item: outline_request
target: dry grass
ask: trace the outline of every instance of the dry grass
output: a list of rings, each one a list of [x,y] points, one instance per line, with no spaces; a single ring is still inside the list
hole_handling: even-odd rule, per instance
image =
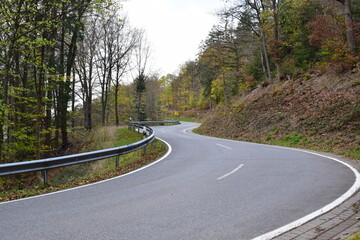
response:
[[[102,180],[120,175],[145,165],[157,159],[167,151],[166,145],[156,139],[153,144],[147,147],[147,152],[145,155],[142,149],[133,152],[120,157],[120,168],[115,169],[115,158],[107,159],[83,164],[75,165],[49,171],[49,185],[45,186],[41,183],[33,185],[18,185],[9,189],[3,189],[0,193],[0,201],[7,201],[32,196],[60,190],[74,187]],[[82,151],[90,151],[120,146],[136,142],[142,139],[142,134],[130,131],[126,128],[106,127],[99,128],[87,136],[83,146]],[[10,182],[12,178],[8,178]]]

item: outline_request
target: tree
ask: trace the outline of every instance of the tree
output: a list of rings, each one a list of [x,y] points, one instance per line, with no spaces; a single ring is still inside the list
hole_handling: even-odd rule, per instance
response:
[[[0,119],[0,155],[1,161],[17,161],[43,157],[51,147],[58,147],[58,140],[62,137],[62,146],[66,146],[68,142],[67,132],[68,106],[73,91],[72,87],[74,83],[74,65],[78,44],[83,37],[84,17],[93,9],[102,5],[105,1],[78,0],[74,1],[65,0],[43,1],[38,0],[26,1],[2,0],[0,5],[0,93],[2,113]]]
[[[138,121],[142,121],[146,120],[146,116],[144,107],[142,100],[142,96],[143,94],[146,90],[146,86],[147,76],[142,72],[140,72],[138,76],[134,79],[134,82],[136,94],[136,103],[137,115],[137,119]]]
[[[162,90],[161,87],[161,83],[158,76],[156,75],[151,75],[146,82],[146,89],[145,96],[146,108],[145,106],[146,115],[149,119],[156,120],[163,120],[161,119],[160,118],[161,114],[160,95]]]
[[[338,2],[342,3],[344,6],[345,25],[346,29],[346,34],[347,40],[348,50],[351,55],[354,55],[355,53],[356,47],[356,43],[355,39],[352,15],[352,4],[351,0],[335,0]]]
[[[118,33],[116,37],[115,65],[115,77],[113,81],[114,87],[114,100],[115,124],[118,126],[120,121],[118,105],[119,105],[118,94],[120,86],[120,82],[122,77],[126,72],[130,71],[129,67],[130,67],[131,58],[134,50],[136,46],[141,40],[141,33],[138,29],[134,29],[126,25],[128,24],[125,17],[118,25],[117,29]]]
[[[267,81],[271,81],[271,72],[269,56],[267,36],[264,30],[265,19],[262,16],[263,12],[267,10],[267,7],[264,0],[242,0],[241,2],[236,4],[232,6],[227,9],[227,14],[238,20],[243,26],[251,30],[253,34],[257,36],[260,42],[261,50],[261,55],[263,67],[264,77]]]
[[[84,39],[78,46],[77,62],[76,69],[80,84],[79,94],[78,95],[81,99],[83,103],[84,119],[84,125],[85,129],[91,130],[93,126],[92,121],[92,111],[93,91],[95,83],[96,83],[94,73],[95,64],[95,60],[97,53],[97,48],[99,44],[100,38],[99,28],[100,29],[99,23],[101,19],[99,15],[94,15],[96,16],[89,17],[88,22],[86,26],[86,33]]]
[[[135,58],[136,72],[137,76],[134,80],[134,84],[136,95],[136,99],[137,119],[138,121],[142,121],[146,119],[144,102],[143,104],[142,100],[142,96],[146,89],[146,84],[147,76],[146,72],[148,69],[148,63],[150,55],[150,47],[146,41],[144,35],[143,31],[140,36],[139,41],[135,49]]]

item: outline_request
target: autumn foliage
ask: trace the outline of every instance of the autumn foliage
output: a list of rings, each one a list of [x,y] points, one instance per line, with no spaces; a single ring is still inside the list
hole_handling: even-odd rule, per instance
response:
[[[310,44],[318,49],[320,54],[320,59],[322,60],[323,66],[327,66],[326,70],[332,69],[336,72],[343,72],[347,70],[350,70],[359,59],[357,56],[352,56],[348,51],[345,34],[346,29],[344,24],[343,19],[329,15],[318,15],[314,20],[308,23],[308,26],[311,30],[311,34],[309,36],[309,40]],[[353,25],[355,26],[359,26],[359,22]],[[357,34],[357,38],[359,41],[359,35]]]

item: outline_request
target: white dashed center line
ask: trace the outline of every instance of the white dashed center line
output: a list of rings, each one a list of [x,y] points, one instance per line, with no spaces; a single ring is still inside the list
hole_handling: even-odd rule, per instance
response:
[[[231,149],[232,148],[219,144],[215,144],[217,145],[227,149]]]
[[[218,178],[217,179],[217,180],[221,180],[233,174],[243,167],[244,165],[245,164],[240,164],[239,166],[230,172]]]

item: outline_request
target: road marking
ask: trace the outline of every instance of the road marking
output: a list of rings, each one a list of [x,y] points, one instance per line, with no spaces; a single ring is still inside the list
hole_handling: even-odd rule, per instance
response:
[[[193,129],[197,127],[192,127],[190,128],[185,129],[184,128],[183,133],[188,134],[190,134],[186,131]]]
[[[130,172],[125,174],[108,179],[103,180],[101,181],[88,184],[72,188],[53,192],[40,195],[24,198],[13,200],[8,201],[4,202],[0,202],[0,205],[10,204],[11,203],[28,200],[36,198],[45,197],[51,195],[59,194],[61,193],[79,189],[91,186],[114,180],[125,177],[126,176],[131,175],[137,172],[141,171],[154,165],[160,162],[169,156],[172,151],[172,149],[171,145],[161,138],[155,137],[159,140],[163,142],[167,145],[168,149],[167,153],[159,159],[149,164]]]
[[[232,148],[219,144],[215,144],[217,145],[224,148],[228,149],[232,149]]]
[[[230,172],[218,178],[217,179],[217,180],[221,180],[233,174],[243,167],[244,165],[245,164],[240,164],[239,166]]]
[[[310,154],[325,158],[327,158],[340,163],[346,166],[352,170],[355,176],[355,181],[352,187],[345,193],[337,199],[320,209],[303,217],[288,224],[279,228],[274,230],[252,239],[253,240],[269,240],[282,234],[298,227],[308,222],[325,213],[330,211],[338,206],[348,199],[355,193],[357,192],[360,187],[360,174],[357,169],[356,170],[353,166],[336,158],[328,156],[314,152],[312,152],[305,150],[293,148],[277,146],[262,144],[258,145],[269,146],[275,148],[291,150]]]
[[[268,240],[273,238],[304,224],[329,211],[335,208],[351,197],[355,193],[360,189],[360,174],[358,170],[349,164],[345,162],[334,157],[327,156],[323,154],[318,153],[300,149],[285,147],[263,144],[247,142],[235,140],[226,139],[201,135],[198,135],[205,137],[219,140],[224,141],[241,143],[251,145],[259,145],[271,148],[275,148],[291,150],[310,154],[329,159],[337,162],[342,164],[351,169],[355,176],[355,181],[351,188],[336,200],[320,209],[306,216],[284,226],[254,238],[251,240]]]

